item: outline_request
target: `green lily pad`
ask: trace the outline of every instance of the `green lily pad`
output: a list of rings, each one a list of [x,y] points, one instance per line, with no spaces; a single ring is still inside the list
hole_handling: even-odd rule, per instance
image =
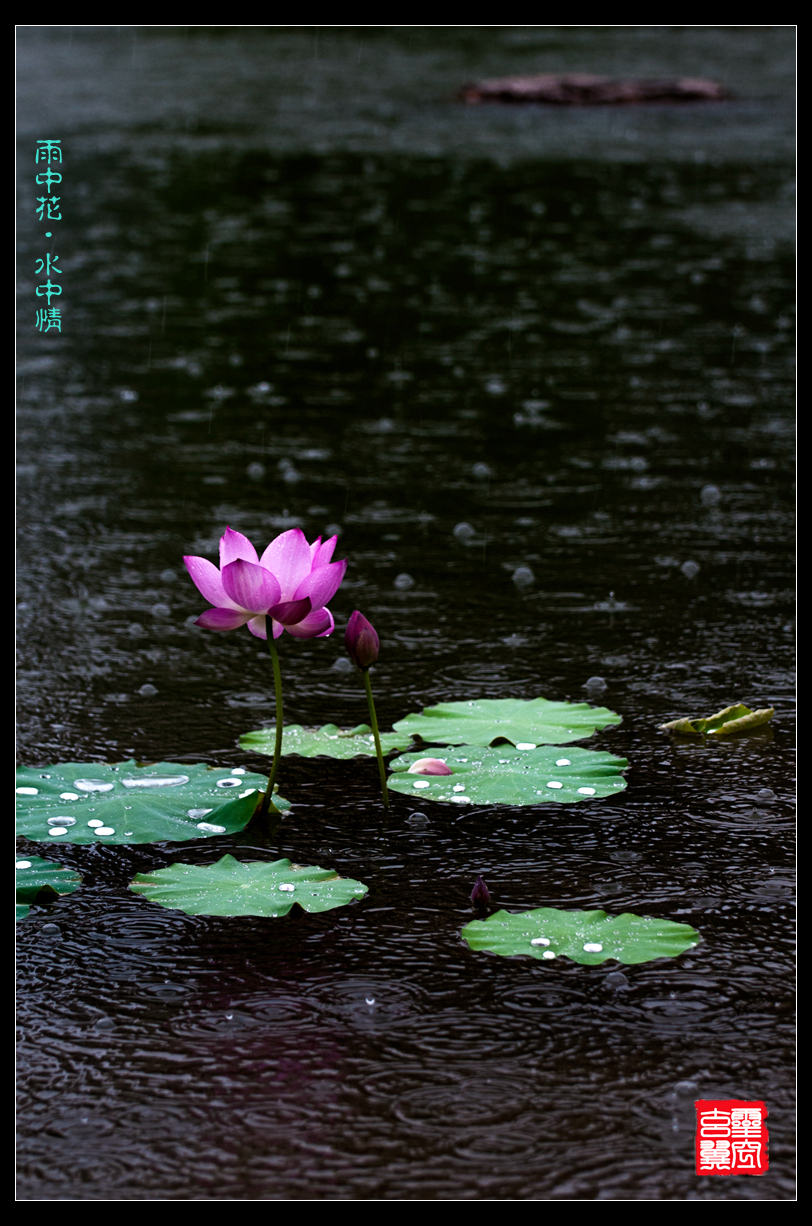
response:
[[[759,709],[754,711],[742,704],[734,704],[707,718],[694,719],[682,718],[660,725],[660,729],[695,736],[707,735],[718,736],[749,732],[767,723],[774,716],[774,708]]]
[[[16,913],[15,922],[21,921],[27,917],[30,912],[30,906],[23,904],[16,904]]]
[[[112,766],[96,763],[68,763],[36,768],[21,768],[17,771],[18,833],[30,839],[50,842],[131,844],[198,839],[242,830],[250,819],[267,785],[266,777],[256,774],[167,762],[140,767],[132,760]],[[274,794],[274,805],[280,810],[290,808],[289,802]]]
[[[393,774],[388,780],[388,788],[416,799],[460,804],[536,805],[549,802],[566,803],[581,802],[619,794],[627,785],[620,772],[628,766],[627,760],[605,753],[590,750],[541,747],[530,750],[520,750],[507,745],[487,748],[466,745],[445,752],[441,758],[453,774],[446,776],[411,774],[407,768],[422,757],[420,753],[405,754],[391,763]]]
[[[16,901],[22,904],[32,903],[39,898],[39,902],[52,900],[60,895],[74,892],[81,883],[81,876],[74,871],[59,864],[36,857],[29,857],[16,859]]]
[[[360,756],[374,756],[376,751],[371,728],[364,723],[350,729],[341,729],[333,724],[327,724],[317,729],[294,725],[283,728],[282,755],[296,754],[306,757],[327,756],[338,759],[349,759]],[[242,749],[273,756],[275,743],[275,728],[269,727],[244,734],[238,742]],[[410,734],[382,733],[380,737],[383,753],[405,749],[413,742]]]
[[[130,889],[165,907],[191,914],[226,916],[252,915],[270,917],[285,916],[295,903],[310,913],[326,911],[347,904],[364,896],[369,888],[357,881],[340,877],[332,870],[294,865],[287,859],[270,862],[241,863],[229,854],[215,864],[205,867],[176,863],[165,869],[133,878]]]
[[[565,911],[552,908],[540,908],[516,914],[501,911],[485,920],[473,920],[463,928],[462,935],[471,949],[489,951],[504,956],[527,956],[546,961],[562,956],[583,965],[595,965],[610,959],[626,964],[634,964],[664,957],[675,957],[698,944],[701,935],[687,924],[626,913],[616,917],[609,916],[603,911]]]
[[[605,708],[594,708],[585,703],[552,702],[541,697],[533,700],[506,699],[469,701],[446,703],[425,709],[421,715],[411,714],[394,724],[395,732],[417,736],[427,743],[476,745],[485,746],[501,740],[532,747],[544,744],[565,744],[591,736],[598,729],[620,723],[622,717]]]

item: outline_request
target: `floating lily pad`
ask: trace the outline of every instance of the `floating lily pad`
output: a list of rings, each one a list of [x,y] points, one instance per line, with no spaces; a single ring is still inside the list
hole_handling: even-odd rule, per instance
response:
[[[612,958],[624,964],[634,964],[664,957],[675,957],[696,945],[701,938],[693,928],[686,924],[625,913],[614,918],[601,911],[565,911],[552,908],[540,908],[516,914],[501,911],[483,921],[473,920],[462,929],[462,936],[472,949],[489,951],[504,956],[527,956],[546,961],[562,956],[585,965],[594,965]]]
[[[703,735],[716,736],[730,735],[749,732],[767,723],[774,715],[774,708],[759,709],[754,711],[742,704],[734,704],[707,718],[694,719],[682,718],[660,725],[660,729],[687,735],[699,736]]]
[[[74,871],[59,864],[36,857],[16,859],[16,902],[23,904],[53,900],[60,895],[74,892],[81,883],[81,876]]]
[[[621,716],[605,708],[594,708],[585,703],[554,702],[538,698],[533,700],[506,699],[469,701],[446,703],[425,709],[421,715],[411,714],[394,724],[395,732],[419,736],[426,743],[457,744],[487,746],[501,740],[532,747],[545,744],[565,744],[591,736],[596,730],[621,722]]]
[[[442,776],[427,776],[409,773],[408,768],[422,756],[418,753],[405,754],[390,763],[393,774],[388,780],[388,788],[418,799],[460,804],[536,805],[549,802],[566,803],[581,802],[619,794],[627,785],[620,772],[628,766],[627,760],[605,753],[581,749],[561,749],[549,747],[520,750],[508,745],[486,748],[466,745],[446,752],[440,758],[453,773]]]
[[[16,904],[16,911],[15,922],[21,921],[27,917],[30,912],[30,906],[23,904]]]
[[[112,766],[95,763],[68,763],[36,768],[20,768],[17,773],[18,833],[30,839],[50,842],[131,844],[198,839],[241,830],[247,825],[268,783],[263,775],[167,762],[140,767],[132,760]],[[289,802],[274,794],[274,805],[281,810],[291,807]]]
[[[317,729],[294,725],[283,728],[282,755],[296,754],[306,757],[327,756],[339,759],[349,759],[359,756],[374,756],[376,751],[371,728],[364,723],[350,729],[341,729],[333,724],[327,724]],[[275,743],[275,728],[270,727],[244,734],[239,742],[241,749],[273,756]],[[408,733],[381,733],[380,737],[383,754],[408,748],[413,740]]]
[[[369,888],[357,881],[340,877],[332,870],[294,865],[287,859],[270,862],[241,863],[229,854],[208,868],[178,863],[146,875],[139,874],[133,879],[130,889],[165,907],[191,914],[227,916],[250,915],[273,917],[285,916],[295,903],[310,913],[326,911],[347,904],[364,896]]]

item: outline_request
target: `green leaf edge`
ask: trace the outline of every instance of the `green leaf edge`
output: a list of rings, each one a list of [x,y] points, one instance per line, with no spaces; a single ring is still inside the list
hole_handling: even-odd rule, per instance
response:
[[[718,736],[749,732],[769,722],[775,714],[774,708],[759,709],[754,711],[742,704],[733,704],[706,718],[682,718],[659,725],[659,729],[684,735],[698,736],[709,735]]]

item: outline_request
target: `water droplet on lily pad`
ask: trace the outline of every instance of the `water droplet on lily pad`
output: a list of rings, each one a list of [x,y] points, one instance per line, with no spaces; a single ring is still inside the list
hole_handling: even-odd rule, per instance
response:
[[[530,944],[533,946],[549,946],[551,942],[549,938],[543,937],[539,937],[531,939]]]
[[[197,822],[197,828],[208,833],[221,834],[226,832],[226,827],[205,822]]]
[[[33,787],[16,787],[16,793],[22,795],[38,795],[38,789]]]
[[[87,778],[89,779],[78,779],[74,780],[74,786],[81,791],[90,793],[93,792],[107,792],[113,789],[113,783],[104,780]]]
[[[189,782],[189,775],[177,775],[126,777],[120,780],[125,788],[152,788],[181,786]]]
[[[594,942],[588,942],[583,945],[584,952],[594,953],[602,952],[603,948],[602,944]]]
[[[47,824],[50,828],[52,826],[69,827],[76,824],[76,818],[61,815],[47,818]]]

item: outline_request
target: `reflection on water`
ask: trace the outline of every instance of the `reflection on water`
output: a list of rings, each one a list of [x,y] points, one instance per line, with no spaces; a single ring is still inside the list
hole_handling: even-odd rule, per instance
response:
[[[785,1055],[792,607],[792,268],[786,221],[790,166],[782,159],[781,32],[676,32],[662,71],[702,45],[703,69],[739,89],[733,108],[550,115],[544,108],[456,110],[449,97],[464,78],[527,65],[596,68],[618,37],[582,29],[497,32],[460,32],[328,33],[314,53],[311,30],[260,38],[216,33],[23,33],[27,91],[48,71],[55,93],[25,110],[24,124],[61,124],[72,193],[62,228],[65,332],[30,332],[24,300],[20,397],[21,752],[24,762],[142,760],[268,765],[235,749],[238,735],[272,718],[269,657],[246,631],[216,636],[193,626],[204,604],[182,568],[182,554],[213,556],[226,523],[259,543],[292,526],[337,536],[349,573],[333,604],[339,629],[334,639],[281,644],[289,723],[357,725],[367,710],[358,676],[335,665],[347,616],[360,607],[382,636],[374,686],[382,725],[438,701],[516,696],[601,702],[624,715],[595,745],[630,758],[629,790],[609,805],[454,811],[429,803],[420,829],[400,796],[382,829],[374,763],[285,760],[281,788],[295,806],[273,845],[259,830],[175,848],[60,847],[60,860],[83,871],[84,888],[22,924],[26,1197],[719,1198],[719,1190],[691,1176],[692,1123],[673,1087],[693,1078],[702,1097],[766,1098],[776,1147],[768,1177],[725,1185],[741,1198],[790,1196]],[[458,940],[474,878],[483,872],[496,907],[605,907],[695,922],[705,940],[687,959],[616,970],[472,955]],[[367,901],[342,912],[258,922],[160,914],[125,890],[132,876],[183,858],[210,864],[225,854],[330,865],[371,885]],[[739,702],[777,708],[770,728],[726,743],[676,743],[655,730],[662,721]],[[358,96],[338,69],[352,38]],[[38,238],[24,221],[22,267]],[[654,54],[648,31],[628,55]],[[58,912],[59,941],[42,928]],[[242,85],[224,87],[226,61]],[[268,137],[266,108],[282,120]]]

